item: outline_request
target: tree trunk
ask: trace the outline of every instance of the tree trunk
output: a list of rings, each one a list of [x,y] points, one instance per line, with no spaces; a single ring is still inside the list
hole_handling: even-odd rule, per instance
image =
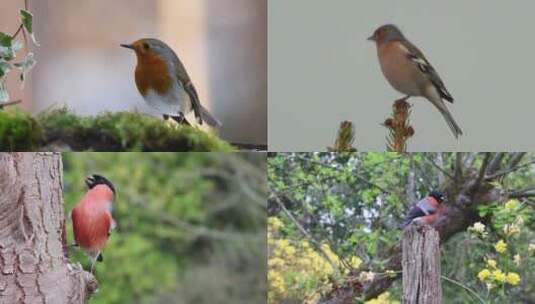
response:
[[[441,272],[440,267],[440,259],[439,236],[438,232],[428,225],[420,226],[411,225],[404,231],[402,247],[403,291],[403,303],[410,304],[442,304]]]
[[[68,262],[63,199],[62,168],[61,155],[56,153],[0,153],[0,304],[7,303],[84,303],[89,296],[94,293],[98,286],[95,278],[78,264],[72,264]]]

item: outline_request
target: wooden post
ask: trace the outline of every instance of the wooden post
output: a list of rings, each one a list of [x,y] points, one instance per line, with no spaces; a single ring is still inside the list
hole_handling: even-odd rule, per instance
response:
[[[408,304],[442,304],[441,272],[440,263],[440,257],[439,236],[438,232],[428,225],[422,226],[410,225],[403,233],[402,251],[403,287],[403,303]]]

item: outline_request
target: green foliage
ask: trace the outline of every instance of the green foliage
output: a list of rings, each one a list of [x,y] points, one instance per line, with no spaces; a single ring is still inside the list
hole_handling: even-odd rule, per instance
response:
[[[170,127],[166,122],[159,118],[135,112],[104,113],[97,116],[80,117],[71,112],[66,108],[47,110],[34,118],[18,109],[10,109],[6,111],[0,111],[0,151],[18,151],[71,149],[78,151],[92,150],[117,151],[231,151],[234,149],[229,144],[219,139],[215,136],[188,126]]]
[[[113,212],[118,225],[103,253],[104,261],[96,265],[96,276],[100,284],[100,291],[91,299],[91,303],[246,303],[264,303],[266,295],[266,225],[265,204],[267,187],[265,177],[265,156],[261,154],[183,153],[65,153],[64,158],[64,193],[66,214],[78,202],[85,192],[84,178],[90,174],[97,173],[105,176],[113,182],[118,193]],[[88,259],[75,247],[70,253],[70,261],[80,261],[88,270]],[[70,220],[67,227],[69,243],[73,240]]]
[[[42,135],[37,121],[32,118],[25,113],[17,109],[13,110],[7,111],[0,111],[0,150],[15,151],[27,151],[36,149],[39,145],[40,139]]]
[[[16,33],[12,35],[2,32],[0,32],[0,104],[9,100],[9,95],[5,86],[5,78],[14,67],[19,69],[21,73],[20,75],[21,81],[24,81],[26,73],[30,71],[35,66],[36,62],[33,52],[28,52],[23,60],[14,62],[18,51],[22,49],[23,44],[15,40],[17,36],[21,31],[30,36],[35,45],[38,45],[33,30],[33,15],[28,10],[20,10],[20,16],[21,24]]]
[[[268,176],[271,198],[268,207],[269,215],[281,220],[281,237],[295,243],[311,238],[323,244],[327,244],[338,257],[347,260],[355,256],[361,259],[366,268],[361,270],[379,273],[386,272],[385,261],[390,255],[388,249],[399,242],[401,235],[400,225],[411,205],[429,192],[442,186],[448,181],[430,160],[442,163],[441,167],[448,171],[455,166],[456,153],[413,153],[409,154],[387,153],[277,153],[268,159]],[[533,201],[526,201],[514,212],[504,212],[504,202],[498,201],[485,204],[472,211],[475,220],[478,216],[487,224],[490,241],[485,245],[467,233],[459,233],[442,246],[442,274],[458,281],[482,294],[487,290],[477,277],[486,258],[495,256],[494,246],[501,238],[507,242],[509,255],[505,258],[512,264],[511,257],[519,252],[524,262],[520,267],[502,269],[509,271],[516,271],[523,280],[516,286],[508,286],[507,295],[518,302],[535,295],[532,273],[535,269],[535,243],[531,255],[527,254],[529,245],[535,238],[535,214]],[[531,187],[535,182],[533,167],[526,167],[500,179],[500,184],[492,186],[506,193]],[[444,283],[445,301],[449,303],[472,303],[474,297],[457,285]],[[504,234],[504,226],[518,221],[518,215],[523,217],[522,231],[514,238]],[[277,200],[285,206],[296,220],[310,235],[305,237],[294,222],[280,207]],[[398,280],[389,291],[394,298],[401,298],[401,288]],[[481,166],[483,155],[475,155],[474,166],[465,170],[474,170]],[[305,294],[314,293],[314,289],[301,291]],[[503,158],[506,162],[511,156],[507,154]]]

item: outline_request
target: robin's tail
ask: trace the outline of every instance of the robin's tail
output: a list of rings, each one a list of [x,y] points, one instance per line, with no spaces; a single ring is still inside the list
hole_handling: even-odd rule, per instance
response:
[[[202,120],[206,122],[209,125],[215,128],[220,128],[222,127],[222,123],[209,112],[208,110],[201,106],[201,116]]]

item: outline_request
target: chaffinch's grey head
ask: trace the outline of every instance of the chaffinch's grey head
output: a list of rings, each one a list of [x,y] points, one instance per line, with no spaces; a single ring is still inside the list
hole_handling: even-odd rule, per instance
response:
[[[398,27],[392,24],[388,24],[382,26],[375,30],[375,31],[372,36],[370,36],[367,40],[374,41],[377,43],[381,43],[393,41],[398,40],[405,40],[405,38],[401,31],[400,31]]]

